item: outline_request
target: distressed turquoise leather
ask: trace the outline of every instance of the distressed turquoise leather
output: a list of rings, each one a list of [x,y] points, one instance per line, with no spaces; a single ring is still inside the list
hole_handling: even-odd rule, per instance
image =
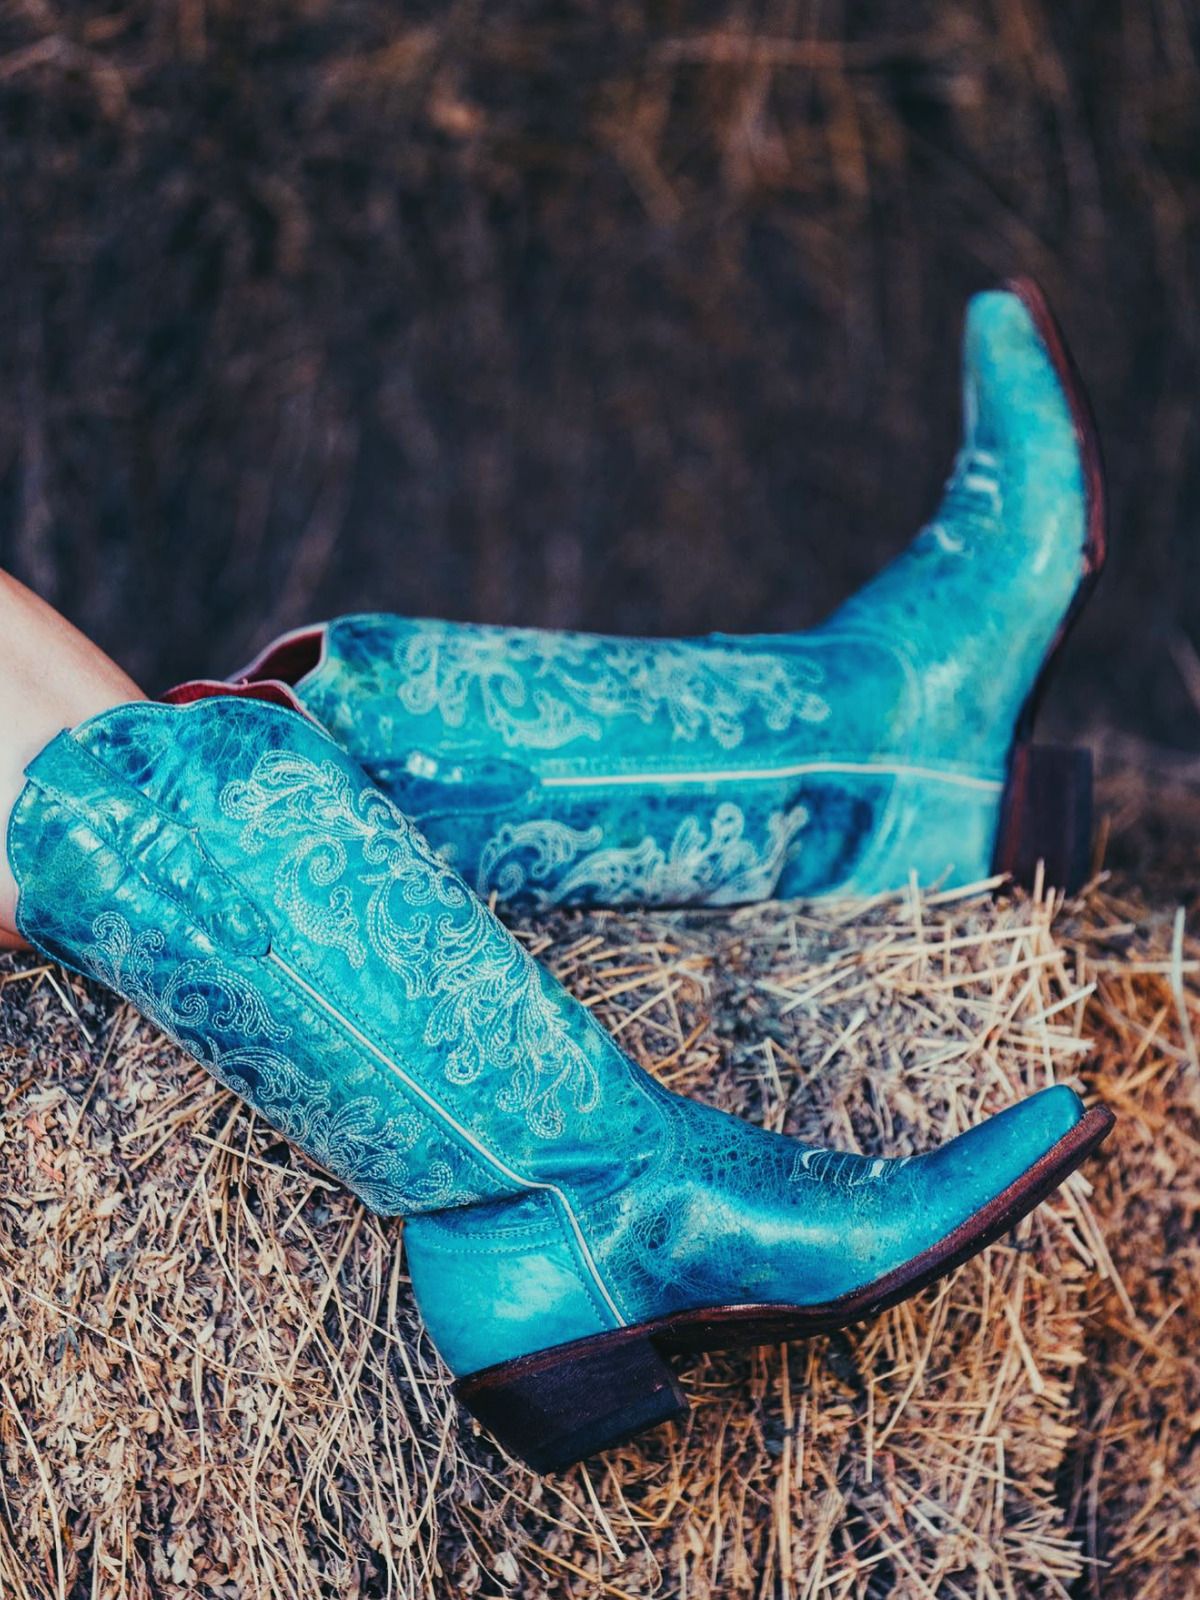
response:
[[[115,989],[379,1213],[405,1215],[413,1286],[436,1343],[456,1373],[675,1310],[740,1301],[822,1303],[870,1282],[940,1240],[1019,1176],[1079,1120],[1081,1105],[1068,1088],[1048,1089],[924,1157],[886,1161],[814,1149],[669,1093],[641,1071],[499,923],[352,760],[312,721],[276,705],[218,696],[183,707],[141,704],[118,708],[56,738],[31,764],[10,824],[8,850],[20,891],[19,928],[40,951]]]
[[[821,626],[805,634],[639,640],[367,615],[345,617],[323,628],[320,661],[295,684],[302,702],[415,821],[481,896],[534,904],[722,904],[778,895],[870,894],[919,880],[970,883],[989,874],[1013,729],[1084,573],[1087,530],[1084,478],[1070,404],[1029,312],[1018,296],[998,290],[970,304],[964,346],[964,442],[937,514],[906,552]]]

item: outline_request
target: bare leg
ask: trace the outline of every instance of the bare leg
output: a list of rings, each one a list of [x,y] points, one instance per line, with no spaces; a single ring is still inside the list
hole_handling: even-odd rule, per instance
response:
[[[110,659],[61,616],[15,580],[0,571],[0,948],[17,948],[23,943],[16,931],[16,890],[4,845],[10,811],[22,787],[24,766],[58,733],[112,706],[147,697]]]

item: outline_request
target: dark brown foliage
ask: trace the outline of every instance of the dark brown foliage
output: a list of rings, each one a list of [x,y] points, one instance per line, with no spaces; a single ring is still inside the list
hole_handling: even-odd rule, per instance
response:
[[[349,608],[376,607],[495,620],[663,632],[807,625],[902,545],[931,505],[953,449],[957,328],[965,294],[1017,269],[1043,278],[1073,341],[1108,443],[1116,526],[1112,569],[1073,647],[1054,709],[1060,725],[1094,717],[1186,744],[1200,724],[1185,682],[1200,621],[1197,221],[1200,68],[1191,0],[961,3],[540,3],[524,0],[396,6],[391,0],[130,0],[130,4],[16,0],[0,13],[0,558],[77,618],[152,688],[181,675],[228,669],[275,628]]]

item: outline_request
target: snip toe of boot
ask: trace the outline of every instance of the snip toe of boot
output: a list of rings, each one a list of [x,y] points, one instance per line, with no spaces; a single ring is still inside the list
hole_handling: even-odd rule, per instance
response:
[[[930,1207],[945,1206],[948,1221],[951,1215],[971,1216],[1016,1183],[1083,1120],[1086,1110],[1078,1095],[1066,1085],[1056,1085],[1039,1092],[994,1115],[919,1160],[929,1192]]]

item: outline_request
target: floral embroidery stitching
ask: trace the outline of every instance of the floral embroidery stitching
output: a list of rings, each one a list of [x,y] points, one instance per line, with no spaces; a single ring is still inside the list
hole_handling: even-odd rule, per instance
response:
[[[977,445],[978,402],[975,381],[968,380],[964,388],[964,441],[957,454],[936,518],[919,533],[915,548],[972,559],[975,548],[986,540],[986,549],[1004,526],[1004,462],[996,453]]]
[[[402,983],[407,999],[425,1004],[424,1043],[441,1054],[445,1077],[457,1086],[473,1083],[486,1072],[501,1079],[495,1102],[500,1110],[519,1115],[536,1138],[557,1138],[565,1124],[564,1098],[581,1116],[595,1110],[601,1097],[593,1062],[567,1026],[557,1000],[532,959],[384,795],[369,785],[355,793],[345,771],[334,761],[317,762],[284,749],[262,753],[248,779],[227,783],[219,799],[225,815],[242,823],[241,847],[257,855],[268,841],[284,847],[275,875],[275,903],[310,939],[342,950],[353,967],[360,970],[374,956]]]
[[[768,815],[766,839],[759,846],[746,836],[746,819],[741,809],[730,801],[713,808],[706,833],[704,819],[693,814],[683,819],[665,850],[650,834],[634,845],[600,848],[605,832],[599,824],[581,831],[550,818],[505,825],[482,847],[476,889],[481,898],[495,891],[504,899],[526,898],[541,906],[561,905],[577,899],[585,903],[687,904],[692,903],[724,904],[763,898],[771,894],[794,840],[810,818],[803,805]]]
[[[415,1111],[384,1112],[380,1099],[372,1094],[356,1094],[334,1105],[329,1081],[309,1076],[278,1048],[291,1038],[292,1029],[273,1018],[258,987],[217,957],[193,959],[172,967],[158,988],[155,969],[166,941],[156,928],[134,933],[125,917],[109,911],[92,922],[92,941],[81,953],[83,963],[98,980],[127,997],[161,1032],[207,1068],[218,1081],[254,1106],[268,1122],[356,1192],[373,1209],[385,1215],[466,1203],[477,1197],[457,1180],[451,1163],[416,1150],[429,1126]],[[222,1041],[226,1033],[238,1041],[231,1046]]]
[[[783,731],[796,721],[820,724],[830,716],[830,706],[818,691],[824,672],[812,659],[721,648],[690,641],[626,640],[581,634],[426,622],[394,645],[393,660],[399,678],[398,699],[414,716],[438,712],[446,726],[460,728],[479,715],[511,747],[556,749],[580,739],[600,741],[616,718],[631,717],[646,725],[665,714],[673,738],[690,741],[706,734],[725,750],[742,743],[745,716],[756,709],[771,732]]]
[[[792,1181],[809,1181],[848,1190],[873,1182],[886,1182],[894,1178],[913,1158],[905,1157],[894,1159],[865,1157],[852,1152],[811,1148],[798,1151],[790,1175]]]

